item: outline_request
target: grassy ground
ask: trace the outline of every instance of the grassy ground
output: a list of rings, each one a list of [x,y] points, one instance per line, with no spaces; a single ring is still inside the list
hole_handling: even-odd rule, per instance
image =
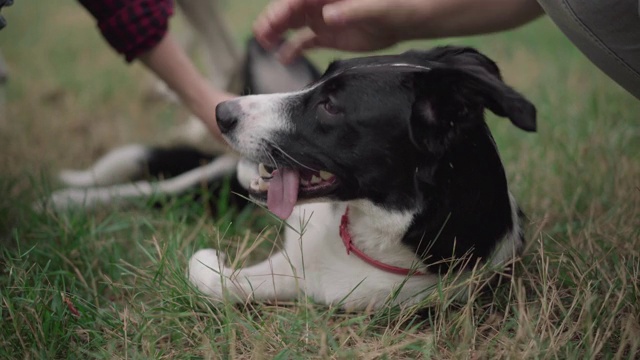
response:
[[[287,306],[255,304],[244,307],[212,305],[185,283],[184,272],[189,254],[222,240],[237,247],[242,254],[256,238],[262,244],[250,255],[256,258],[265,255],[278,227],[253,213],[230,214],[220,219],[208,218],[206,206],[183,199],[169,200],[162,209],[153,209],[145,202],[131,208],[39,215],[30,210],[29,203],[56,186],[53,176],[61,168],[86,166],[111,147],[135,141],[151,142],[164,136],[170,126],[184,120],[185,112],[173,105],[146,101],[147,75],[137,64],[127,68],[104,44],[88,16],[73,2],[19,2],[4,11],[10,25],[0,33],[0,47],[10,68],[10,83],[3,89],[6,105],[0,105],[0,250],[0,358],[394,358],[567,358],[636,358],[640,357],[640,104],[601,74],[546,19],[507,34],[446,41],[476,46],[499,61],[507,81],[527,95],[539,108],[539,134],[524,134],[502,119],[489,119],[502,154],[513,191],[530,218],[527,253],[517,267],[512,282],[498,289],[496,295],[459,305],[437,302],[432,311],[417,317],[413,310],[390,309],[370,314],[345,314],[304,301]],[[265,1],[229,1],[229,17],[240,39],[248,35],[249,25]],[[337,54],[318,52],[313,57],[321,66]],[[417,42],[402,47],[427,47],[435,44]]]

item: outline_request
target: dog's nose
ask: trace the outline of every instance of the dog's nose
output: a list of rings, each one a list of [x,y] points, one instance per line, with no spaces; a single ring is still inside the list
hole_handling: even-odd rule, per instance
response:
[[[240,105],[234,100],[229,100],[218,104],[216,108],[216,113],[217,123],[220,130],[223,134],[227,134],[235,128],[238,122],[238,118],[241,110]]]

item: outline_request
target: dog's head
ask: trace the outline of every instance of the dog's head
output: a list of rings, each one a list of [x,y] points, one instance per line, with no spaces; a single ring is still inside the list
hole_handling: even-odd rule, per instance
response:
[[[229,144],[246,157],[262,164],[259,178],[252,183],[250,193],[258,201],[266,201],[270,209],[282,218],[287,217],[297,201],[326,199],[344,201],[359,199],[367,199],[383,206],[415,203],[415,178],[421,165],[435,163],[468,134],[484,128],[484,109],[488,109],[500,116],[509,118],[514,125],[527,131],[535,131],[535,107],[521,95],[503,83],[496,64],[485,56],[470,48],[444,47],[426,51],[412,51],[400,55],[364,57],[332,63],[320,79],[301,91],[281,94],[246,96],[220,104],[217,109],[218,124]]]

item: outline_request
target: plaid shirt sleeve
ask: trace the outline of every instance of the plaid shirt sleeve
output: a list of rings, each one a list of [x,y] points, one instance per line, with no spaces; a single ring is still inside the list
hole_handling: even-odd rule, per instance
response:
[[[168,19],[173,13],[173,0],[78,0],[96,19],[98,26],[104,38],[118,53],[123,54],[127,62],[131,62],[138,56],[156,46],[165,35],[168,29]]]

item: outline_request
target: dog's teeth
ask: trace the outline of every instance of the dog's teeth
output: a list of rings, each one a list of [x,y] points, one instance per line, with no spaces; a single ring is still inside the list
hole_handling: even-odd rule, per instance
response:
[[[322,182],[322,179],[314,175],[312,175],[311,182],[310,180],[311,184],[318,184]]]
[[[260,177],[265,178],[271,178],[272,176],[273,175],[269,172],[267,170],[264,164],[262,163],[260,163],[258,168]]]
[[[260,189],[259,184],[259,180],[257,179],[255,179],[251,181],[250,186],[252,190],[259,191]]]
[[[301,177],[300,182],[303,186],[308,186],[310,184],[309,181],[303,178],[302,179]]]
[[[259,178],[258,181],[258,188],[260,191],[264,191],[268,190],[269,184],[268,186],[268,182],[265,181],[261,178]]]
[[[332,178],[333,176],[334,175],[326,171],[320,171],[319,174],[321,179],[324,180],[328,180]]]

